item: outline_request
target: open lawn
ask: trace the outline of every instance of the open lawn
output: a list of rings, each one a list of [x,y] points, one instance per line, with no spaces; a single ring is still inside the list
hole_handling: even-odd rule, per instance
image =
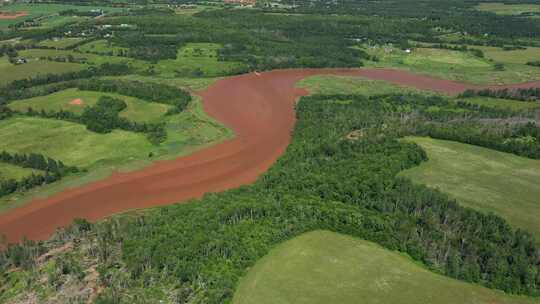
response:
[[[469,98],[461,98],[456,100],[461,100],[471,104],[475,104],[492,108],[507,109],[518,111],[539,108],[540,106],[540,102],[529,102],[513,100],[504,99],[487,97],[473,97]]]
[[[78,43],[84,40],[84,38],[61,38],[57,39],[49,39],[41,41],[38,45],[48,47],[55,47],[53,48],[63,49],[69,47]]]
[[[429,138],[411,137],[406,140],[417,142],[427,153],[430,160],[417,167],[405,171],[400,174],[414,181],[442,191],[457,199],[460,204],[482,211],[495,213],[503,217],[513,226],[527,230],[540,239],[540,187],[540,160],[534,160],[521,157],[512,154],[500,152],[485,148],[450,141],[438,140]]]
[[[504,69],[499,71],[494,70],[496,61],[485,58],[474,57],[470,52],[465,52],[442,49],[428,48],[423,47],[414,49],[409,53],[396,47],[386,46],[368,46],[363,49],[370,54],[378,57],[379,62],[366,61],[366,67],[381,67],[403,69],[418,73],[428,74],[436,77],[479,84],[498,84],[515,83],[540,80],[540,68],[525,65],[522,59],[520,59],[521,63],[517,63],[502,61],[504,65]],[[530,53],[536,53],[533,49]]]
[[[77,114],[81,114],[86,106],[90,106],[95,104],[101,96],[109,96],[121,99],[125,101],[127,105],[126,109],[120,112],[120,116],[136,122],[151,122],[159,120],[172,106],[162,104],[149,102],[132,97],[113,93],[106,93],[90,91],[82,91],[75,88],[72,88],[44,96],[40,96],[28,99],[14,101],[8,105],[14,110],[25,111],[30,107],[35,110],[55,111],[66,110]],[[84,104],[72,104],[71,102],[76,99],[81,99]]]
[[[524,13],[540,13],[540,4],[509,4],[494,2],[488,3],[481,3],[475,7],[479,10],[491,12],[501,15],[520,15]]]
[[[323,94],[327,95],[340,94],[360,94],[369,96],[374,95],[394,93],[415,92],[415,90],[409,88],[397,86],[383,81],[376,81],[358,77],[333,76],[327,75],[319,75],[306,78],[298,82],[297,86],[299,87],[308,89],[312,94]]]
[[[40,171],[33,169],[20,167],[6,163],[0,162],[0,183],[4,180],[11,179],[19,180],[26,177],[31,175],[33,173],[37,173]]]
[[[176,60],[162,60],[157,63],[155,67],[157,72],[165,76],[175,77],[184,77],[189,76],[194,77],[210,77],[221,76],[232,73],[242,68],[244,64],[232,62],[218,61],[218,51],[222,46],[218,44],[208,43],[188,43],[187,45],[178,50],[178,54]]]
[[[7,58],[0,58],[0,86],[5,85],[15,80],[26,79],[24,78],[34,77],[51,73],[59,74],[63,73],[80,71],[86,69],[86,65],[74,63],[57,62],[41,60],[32,60],[25,64],[17,65],[13,65],[8,62],[6,64]]]
[[[108,134],[100,134],[88,131],[84,125],[68,122],[50,119],[23,117],[16,117],[0,122],[0,140],[7,152],[30,153],[40,153],[62,161],[67,165],[73,165],[86,168],[98,165],[118,163],[145,156],[154,148],[143,134],[116,130]]]
[[[380,304],[384,303],[417,304],[481,304],[540,303],[526,297],[515,297],[479,286],[458,281],[429,271],[417,264],[411,259],[399,253],[387,250],[373,243],[328,231],[314,231],[302,235],[279,245],[255,264],[241,281],[237,289],[233,300],[233,304],[293,304],[327,304],[331,303],[348,304]]]

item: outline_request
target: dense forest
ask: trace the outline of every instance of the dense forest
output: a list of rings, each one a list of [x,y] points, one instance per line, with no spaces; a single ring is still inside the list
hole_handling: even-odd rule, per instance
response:
[[[446,98],[415,95],[387,95],[368,98],[360,95],[343,95],[327,96],[317,95],[303,98],[297,105],[297,121],[293,140],[287,151],[271,169],[253,185],[219,194],[210,194],[195,203],[169,206],[150,211],[141,216],[117,218],[97,224],[90,224],[80,220],[72,227],[56,236],[52,241],[62,243],[76,238],[91,239],[91,255],[100,260],[100,274],[106,280],[108,288],[98,298],[97,303],[121,303],[133,288],[174,281],[179,301],[221,303],[230,301],[240,276],[275,244],[314,229],[326,229],[359,237],[376,242],[390,249],[404,252],[433,270],[455,278],[514,293],[540,296],[540,259],[538,243],[528,232],[513,229],[500,217],[462,207],[441,193],[396,177],[401,170],[415,166],[427,159],[425,152],[417,145],[399,140],[403,135],[423,133],[412,128],[408,116],[428,114],[435,104],[446,114],[439,116],[431,115],[415,122],[434,123],[464,116]],[[0,257],[3,271],[13,266],[31,268],[35,257],[44,250],[43,243],[27,242],[21,245],[11,246]],[[480,118],[485,114],[467,108],[473,116]]]

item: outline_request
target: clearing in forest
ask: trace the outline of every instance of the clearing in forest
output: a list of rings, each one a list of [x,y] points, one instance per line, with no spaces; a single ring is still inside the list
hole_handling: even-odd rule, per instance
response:
[[[424,268],[406,256],[383,248],[373,243],[344,235],[326,231],[314,231],[302,235],[277,246],[255,264],[241,281],[233,299],[233,304],[286,304],[290,303],[301,304],[337,303],[346,304],[359,303],[359,298],[363,304],[394,303],[411,304],[426,303],[448,304],[452,303],[471,304],[487,304],[496,303],[501,304],[538,303],[532,299],[524,297],[515,297],[472,284],[462,282],[432,272]]]
[[[410,137],[406,140],[414,141],[427,151],[429,160],[417,167],[402,172],[403,176],[410,178],[415,182],[439,189],[457,199],[460,204],[482,211],[495,213],[504,218],[513,226],[527,230],[537,237],[540,237],[540,203],[538,199],[540,195],[540,160],[535,160],[476,146],[449,141],[418,137]]]

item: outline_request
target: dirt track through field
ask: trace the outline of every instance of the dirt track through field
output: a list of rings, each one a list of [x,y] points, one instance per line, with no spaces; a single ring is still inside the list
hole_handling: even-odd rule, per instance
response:
[[[418,75],[403,71],[383,69],[360,69],[356,70],[334,69],[305,69],[301,70],[280,70],[258,74],[254,73],[222,79],[201,93],[204,108],[207,113],[235,132],[235,138],[174,160],[158,162],[142,170],[126,173],[116,173],[106,179],[59,193],[48,198],[35,200],[21,207],[0,215],[0,234],[6,234],[8,242],[18,242],[26,235],[29,239],[46,239],[59,227],[69,224],[75,218],[85,218],[93,221],[117,213],[131,209],[144,208],[174,203],[200,197],[205,193],[221,191],[253,182],[272,165],[285,150],[290,140],[295,121],[294,104],[297,98],[308,93],[304,90],[295,88],[295,83],[308,76],[320,74],[330,74],[348,76],[358,76],[423,89],[454,94],[475,86]],[[514,86],[517,87],[540,87],[540,82]]]

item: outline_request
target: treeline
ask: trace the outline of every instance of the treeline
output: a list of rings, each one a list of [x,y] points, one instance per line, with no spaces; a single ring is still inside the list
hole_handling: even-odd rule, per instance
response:
[[[25,191],[37,186],[52,183],[59,180],[68,174],[80,172],[77,167],[64,165],[62,161],[52,159],[41,154],[34,153],[26,154],[9,153],[3,150],[0,154],[0,162],[7,163],[18,166],[43,171],[43,173],[33,173],[19,180],[12,179],[0,180],[0,197],[6,195],[19,191]]]
[[[119,116],[119,113],[127,107],[126,103],[123,100],[106,96],[102,96],[94,106],[85,107],[82,114],[78,115],[72,112],[62,110],[58,111],[35,111],[29,107],[26,112],[19,112],[17,113],[33,117],[39,117],[63,120],[84,124],[89,131],[103,134],[110,133],[112,130],[117,129],[134,132],[145,133],[148,139],[152,144],[157,145],[166,140],[167,134],[164,124],[155,124],[134,122]]]
[[[540,67],[540,61],[530,61],[526,63],[527,65],[531,66]]]
[[[179,302],[224,303],[231,301],[240,277],[275,245],[308,231],[326,229],[376,242],[390,249],[404,252],[434,271],[459,279],[512,293],[540,296],[540,248],[537,241],[528,233],[513,229],[501,218],[492,214],[484,214],[461,206],[440,192],[395,177],[400,171],[417,165],[427,159],[426,153],[417,145],[398,140],[409,128],[407,116],[416,115],[414,109],[438,106],[444,109],[447,99],[427,98],[417,103],[417,96],[386,97],[382,99],[349,96],[304,96],[297,105],[297,121],[292,142],[277,163],[254,184],[218,194],[210,194],[195,203],[160,207],[141,216],[116,218],[96,225],[85,224],[84,241],[94,247],[87,252],[100,252],[100,277],[108,278],[106,288],[96,301],[106,303],[134,297],[144,280],[146,288],[160,288],[164,282],[176,282],[175,296]],[[16,266],[21,255],[12,252],[28,252],[36,248],[35,244],[26,244],[28,251],[14,245],[0,257],[0,270]],[[347,135],[355,131],[361,131],[362,136],[351,140]],[[60,233],[54,241],[70,239],[67,233]],[[79,221],[71,230],[81,231]]]
[[[497,98],[524,101],[540,101],[540,88],[519,88],[517,89],[493,89],[471,90],[466,90],[458,96],[462,98],[467,98],[477,96]]]

